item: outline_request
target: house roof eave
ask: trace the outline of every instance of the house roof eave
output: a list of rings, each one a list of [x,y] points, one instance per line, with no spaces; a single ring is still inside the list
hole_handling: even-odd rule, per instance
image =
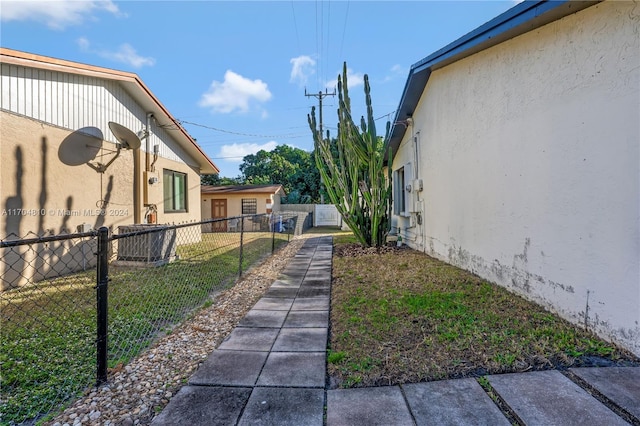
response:
[[[201,174],[212,174],[219,173],[219,169],[196,142],[155,96],[139,77],[134,73],[99,67],[15,50],[6,48],[0,46],[0,62],[28,67],[74,74],[110,80],[118,81],[133,98],[148,112],[152,112],[157,119],[170,122],[172,126],[170,133],[186,151],[190,155],[197,161]]]

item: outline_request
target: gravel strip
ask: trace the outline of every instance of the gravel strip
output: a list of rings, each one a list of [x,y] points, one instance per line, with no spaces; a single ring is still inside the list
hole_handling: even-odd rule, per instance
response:
[[[321,236],[318,234],[296,236],[285,247],[253,269],[231,288],[220,293],[215,297],[211,306],[198,312],[194,316],[175,328],[170,334],[161,338],[140,356],[119,370],[110,372],[107,385],[90,389],[77,401],[60,415],[46,424],[57,426],[74,425],[147,425],[168,403],[171,398],[187,381],[198,367],[234,328],[237,324],[266,291],[303,244],[306,238]]]

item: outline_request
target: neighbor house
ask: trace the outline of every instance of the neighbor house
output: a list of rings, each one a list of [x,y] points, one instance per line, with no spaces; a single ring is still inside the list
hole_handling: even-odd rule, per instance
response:
[[[640,12],[635,2],[525,1],[411,66],[389,139],[393,151],[394,229],[409,246],[471,271],[539,303],[567,319],[640,354],[640,36]]]
[[[0,106],[0,198],[2,213],[0,220],[0,239],[12,239],[91,230],[105,225],[115,232],[120,225],[151,223],[174,223],[200,220],[200,175],[218,173],[218,169],[202,150],[136,74],[72,62],[8,49],[0,48],[1,91]]]
[[[243,215],[250,215],[270,213],[279,210],[281,197],[286,195],[282,185],[269,184],[265,185],[233,185],[221,186],[201,185],[201,214],[203,219],[213,218],[218,219]]]

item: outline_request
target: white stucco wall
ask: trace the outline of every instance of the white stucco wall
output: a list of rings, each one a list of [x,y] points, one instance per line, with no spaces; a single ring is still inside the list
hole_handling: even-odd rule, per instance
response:
[[[395,170],[416,157],[411,137],[418,137],[419,178],[423,179],[424,191],[419,194],[422,226],[413,218],[396,218],[404,238],[411,246],[469,270],[540,303],[575,323],[586,324],[591,330],[640,354],[640,9],[632,2],[603,2],[433,72],[413,116],[414,123],[405,136],[392,165]]]

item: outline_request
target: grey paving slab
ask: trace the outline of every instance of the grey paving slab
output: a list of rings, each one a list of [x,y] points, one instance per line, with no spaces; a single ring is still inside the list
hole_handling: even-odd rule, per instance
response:
[[[320,296],[302,298],[300,297],[296,298],[291,307],[291,311],[307,311],[311,310],[320,311],[324,310],[328,311],[330,307],[330,299],[329,295],[324,295]]]
[[[422,425],[430,424],[442,426],[477,425],[497,426],[502,425],[508,426],[511,424],[481,387],[474,378],[464,379],[439,381],[404,385],[402,387],[409,405],[417,424]]]
[[[287,328],[294,327],[292,328],[307,327],[328,327],[329,313],[328,311],[290,311],[284,323],[283,327]]]
[[[322,389],[280,388],[257,388],[253,391],[238,425],[252,426],[256,425],[307,426],[322,426],[324,410],[324,393]]]
[[[238,323],[238,327],[255,327],[278,328],[282,326],[287,316],[287,311],[281,310],[261,310],[253,308]]]
[[[304,279],[301,285],[301,288],[329,288],[330,286],[330,279],[320,280],[322,279],[308,279],[310,280]]]
[[[271,352],[269,355],[257,382],[257,386],[305,387],[313,387],[324,388],[326,367],[325,360],[325,352],[298,352],[294,353],[288,352]]]
[[[302,282],[304,284],[308,283],[319,282],[325,284],[329,282],[331,277],[330,272],[328,273],[323,270],[314,270],[309,268]]]
[[[579,426],[592,425],[627,425],[627,423],[608,408],[559,372],[554,371],[544,371],[486,376],[490,384],[500,396],[527,425],[560,425],[564,426],[573,425]]]
[[[210,355],[189,380],[189,384],[194,385],[211,385],[244,386],[254,386],[268,356],[268,352],[224,350],[216,350]]]
[[[279,331],[277,328],[235,328],[219,346],[218,349],[233,350],[265,351],[269,351],[275,341]]]
[[[282,310],[287,311],[291,308],[295,298],[275,298],[263,297],[254,305],[253,309],[268,310]]]
[[[326,351],[327,345],[327,327],[323,328],[283,328],[280,332],[272,348],[272,352],[319,352]]]
[[[574,373],[610,399],[619,406],[623,408],[638,419],[640,419],[640,367],[608,367],[604,368],[573,368],[569,370]]]
[[[306,287],[302,286],[298,291],[298,297],[305,298],[305,297],[330,296],[330,287],[322,287],[318,288],[310,287]]]
[[[264,297],[273,298],[295,298],[299,291],[298,287],[271,287],[264,293]]]
[[[415,425],[401,392],[400,388],[396,386],[387,387],[344,389],[331,390],[327,391],[327,426],[387,426],[392,425],[396,426]]]
[[[163,426],[188,425],[192,426],[207,425],[232,425],[236,423],[252,392],[252,388],[224,387],[183,386],[161,413],[152,421],[152,425]]]
[[[285,278],[283,277],[277,280],[276,280],[271,284],[270,288],[298,288],[302,284],[302,280],[293,280],[289,278]]]

